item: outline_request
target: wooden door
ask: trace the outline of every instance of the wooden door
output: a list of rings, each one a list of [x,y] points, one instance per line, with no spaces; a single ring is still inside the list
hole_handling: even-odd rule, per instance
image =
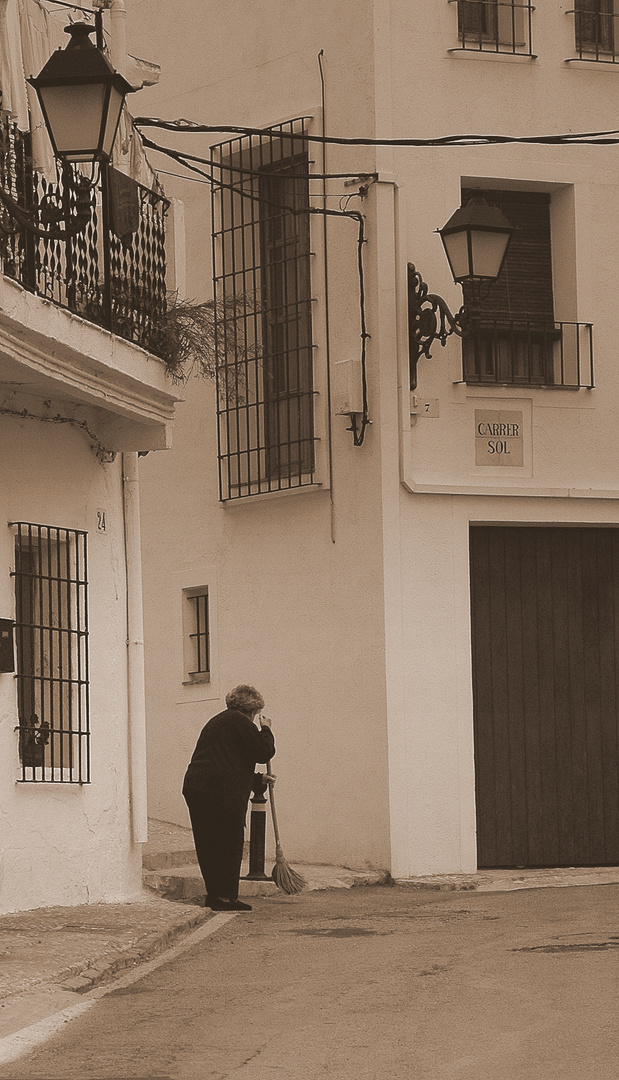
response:
[[[619,528],[472,527],[470,545],[478,863],[480,867],[619,865],[619,770],[618,735],[619,672]]]

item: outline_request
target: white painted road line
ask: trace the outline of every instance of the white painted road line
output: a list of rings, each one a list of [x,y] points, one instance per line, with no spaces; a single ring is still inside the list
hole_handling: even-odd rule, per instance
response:
[[[161,966],[169,962],[184,951],[198,944],[235,917],[237,913],[222,913],[215,915],[186,937],[177,945],[162,953],[152,960],[139,965],[128,973],[104,986],[98,987],[84,995],[74,1004],[12,1034],[0,1039],[0,1065],[8,1064],[32,1051],[62,1029],[64,1025],[84,1013],[110,992],[130,986]]]

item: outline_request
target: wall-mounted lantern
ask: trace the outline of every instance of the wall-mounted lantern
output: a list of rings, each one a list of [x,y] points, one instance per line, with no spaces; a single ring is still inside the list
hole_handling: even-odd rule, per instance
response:
[[[90,41],[90,34],[97,30],[98,41],[102,41],[101,11],[97,11],[95,25],[77,22],[65,28],[71,39],[65,49],[57,49],[36,77],[26,80],[35,88],[55,155],[64,163],[100,163],[105,167],[109,162],[126,95],[133,89],[123,77],[115,71],[102,51]],[[66,200],[48,196],[36,210],[27,209],[0,187],[0,204],[16,224],[16,228],[24,228],[36,237],[62,240],[84,231],[90,219],[94,184],[85,177],[76,175],[73,206]],[[11,232],[4,221],[1,230]]]
[[[471,199],[466,206],[459,208],[439,232],[454,280],[459,285],[469,284],[478,292],[480,285],[495,282],[501,271],[514,229],[498,207],[491,206],[480,196]],[[462,307],[454,315],[442,297],[429,293],[427,285],[413,264],[408,263],[408,299],[409,345],[411,388],[415,390],[417,363],[421,355],[431,358],[430,347],[437,338],[443,347],[451,334],[464,335],[471,312]]]

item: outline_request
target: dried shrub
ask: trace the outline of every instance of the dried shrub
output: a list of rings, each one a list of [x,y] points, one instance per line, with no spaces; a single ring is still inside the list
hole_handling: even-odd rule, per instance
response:
[[[152,342],[153,351],[162,358],[174,383],[185,383],[193,375],[213,380],[219,375],[220,389],[237,397],[244,383],[243,366],[248,357],[245,332],[245,318],[254,308],[247,296],[233,296],[198,303],[173,296],[168,299],[166,314],[160,321]],[[223,376],[224,387],[220,385]]]

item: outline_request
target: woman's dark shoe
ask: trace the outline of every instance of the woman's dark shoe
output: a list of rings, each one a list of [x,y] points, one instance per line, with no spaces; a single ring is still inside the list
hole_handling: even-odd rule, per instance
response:
[[[238,900],[227,900],[220,898],[215,899],[207,898],[207,904],[213,911],[251,911],[253,907]]]

